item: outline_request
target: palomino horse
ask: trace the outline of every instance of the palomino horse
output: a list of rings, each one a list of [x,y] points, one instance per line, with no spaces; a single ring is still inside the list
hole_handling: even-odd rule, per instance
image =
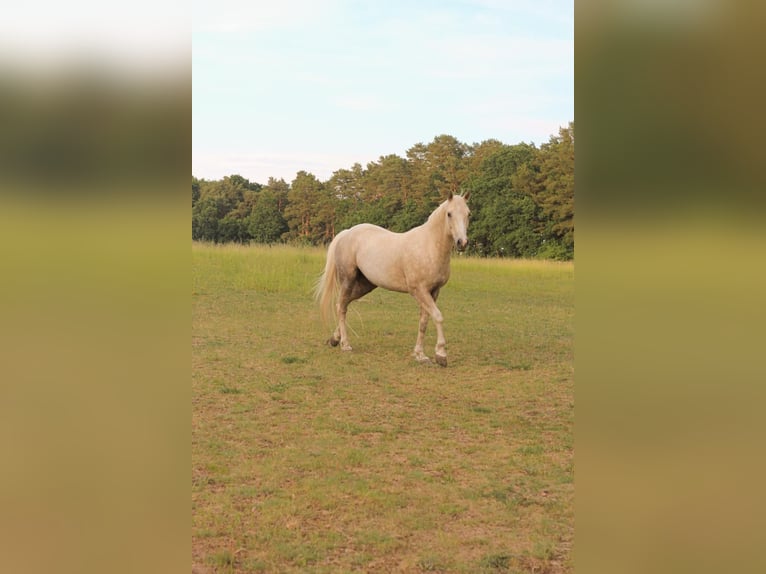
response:
[[[443,367],[447,364],[446,343],[443,331],[443,316],[436,304],[440,289],[447,283],[450,275],[450,256],[453,245],[462,252],[468,244],[467,231],[470,210],[466,203],[470,194],[463,195],[452,195],[436,208],[425,223],[404,233],[396,233],[371,224],[360,224],[339,233],[328,246],[325,269],[316,286],[315,294],[324,317],[328,315],[337,292],[338,325],[328,342],[333,346],[340,344],[343,351],[352,350],[347,338],[346,315],[349,303],[380,287],[393,291],[411,294],[420,305],[419,330],[413,356],[422,363],[431,361],[423,352],[423,341],[429,318],[433,319],[437,332],[437,341],[435,349],[436,362]]]

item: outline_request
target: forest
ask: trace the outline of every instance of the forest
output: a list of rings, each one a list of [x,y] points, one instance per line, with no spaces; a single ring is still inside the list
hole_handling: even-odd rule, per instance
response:
[[[299,171],[291,182],[272,178],[264,185],[250,181],[239,175],[231,175],[219,180],[192,179],[192,240],[219,243],[230,242],[274,244],[323,245],[329,243],[337,232],[362,222],[373,223],[395,231],[403,232],[424,223],[433,209],[451,193],[470,193],[471,218],[468,253],[479,256],[570,260],[574,258],[574,121],[538,147],[527,143],[511,145],[491,139],[470,146],[449,135],[438,135],[429,144],[417,143],[406,151],[406,156],[386,155],[364,167],[357,163],[347,169],[339,169],[324,183],[307,171]]]

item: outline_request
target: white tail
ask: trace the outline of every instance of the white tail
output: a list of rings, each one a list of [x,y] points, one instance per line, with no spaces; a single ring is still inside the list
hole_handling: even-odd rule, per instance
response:
[[[314,289],[314,297],[319,303],[322,318],[326,323],[332,315],[332,306],[337,290],[337,271],[335,261],[335,250],[338,234],[330,244],[328,248],[325,268]]]

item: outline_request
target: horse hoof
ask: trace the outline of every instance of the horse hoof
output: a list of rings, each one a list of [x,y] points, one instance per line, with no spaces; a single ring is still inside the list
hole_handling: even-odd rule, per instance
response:
[[[431,362],[430,358],[423,354],[419,354],[421,355],[415,355],[415,358],[418,363],[425,364],[430,364]]]
[[[338,339],[331,338],[327,340],[327,344],[328,344],[333,347],[339,346],[338,345],[340,341]]]
[[[447,357],[444,355],[438,355],[438,354],[434,357],[436,358],[436,362],[439,366],[446,367],[447,365]]]
[[[347,345],[343,345],[341,348],[342,351],[352,351],[353,349],[351,345],[345,344]]]

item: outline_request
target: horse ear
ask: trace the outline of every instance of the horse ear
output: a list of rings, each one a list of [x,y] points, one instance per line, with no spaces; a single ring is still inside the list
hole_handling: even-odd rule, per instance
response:
[[[467,202],[470,198],[471,192],[469,191],[463,195],[463,199]]]
[[[450,189],[448,198],[447,199],[451,201],[454,196],[454,192]]]

